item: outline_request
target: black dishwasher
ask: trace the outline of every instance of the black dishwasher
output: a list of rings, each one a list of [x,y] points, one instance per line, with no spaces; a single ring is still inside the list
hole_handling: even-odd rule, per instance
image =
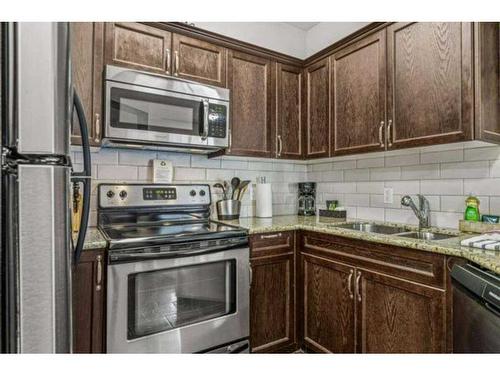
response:
[[[453,353],[500,353],[500,277],[492,272],[486,271],[469,264],[461,266],[455,265],[451,272],[453,287]]]

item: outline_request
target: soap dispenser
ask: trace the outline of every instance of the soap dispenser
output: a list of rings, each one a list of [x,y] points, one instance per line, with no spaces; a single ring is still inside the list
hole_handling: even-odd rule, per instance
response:
[[[480,202],[478,198],[474,196],[470,193],[465,202],[466,203],[466,207],[464,217],[465,220],[470,221],[480,221],[480,217],[479,206]]]

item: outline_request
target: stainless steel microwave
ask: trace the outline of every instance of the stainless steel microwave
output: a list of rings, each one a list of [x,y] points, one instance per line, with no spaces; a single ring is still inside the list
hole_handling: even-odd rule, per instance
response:
[[[107,65],[105,73],[105,121],[103,142],[104,146],[127,147],[206,153],[229,147],[229,90],[186,80]]]

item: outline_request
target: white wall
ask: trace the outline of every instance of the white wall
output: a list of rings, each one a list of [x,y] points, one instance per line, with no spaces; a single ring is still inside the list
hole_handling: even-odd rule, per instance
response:
[[[305,42],[305,55],[308,57],[343,38],[370,23],[368,22],[321,22],[307,31]]]
[[[284,22],[196,22],[195,26],[207,30],[273,50],[302,59],[306,58],[368,24],[370,22],[321,22],[307,31],[302,30]]]
[[[300,29],[284,23],[278,22],[196,22],[194,25],[200,28],[227,36],[240,40],[302,59],[305,55],[305,44],[306,32]]]

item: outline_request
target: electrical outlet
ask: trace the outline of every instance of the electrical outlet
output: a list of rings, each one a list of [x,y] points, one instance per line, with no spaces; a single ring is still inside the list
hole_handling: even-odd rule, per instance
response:
[[[393,204],[394,200],[393,193],[393,188],[384,188],[384,203],[387,204]]]

